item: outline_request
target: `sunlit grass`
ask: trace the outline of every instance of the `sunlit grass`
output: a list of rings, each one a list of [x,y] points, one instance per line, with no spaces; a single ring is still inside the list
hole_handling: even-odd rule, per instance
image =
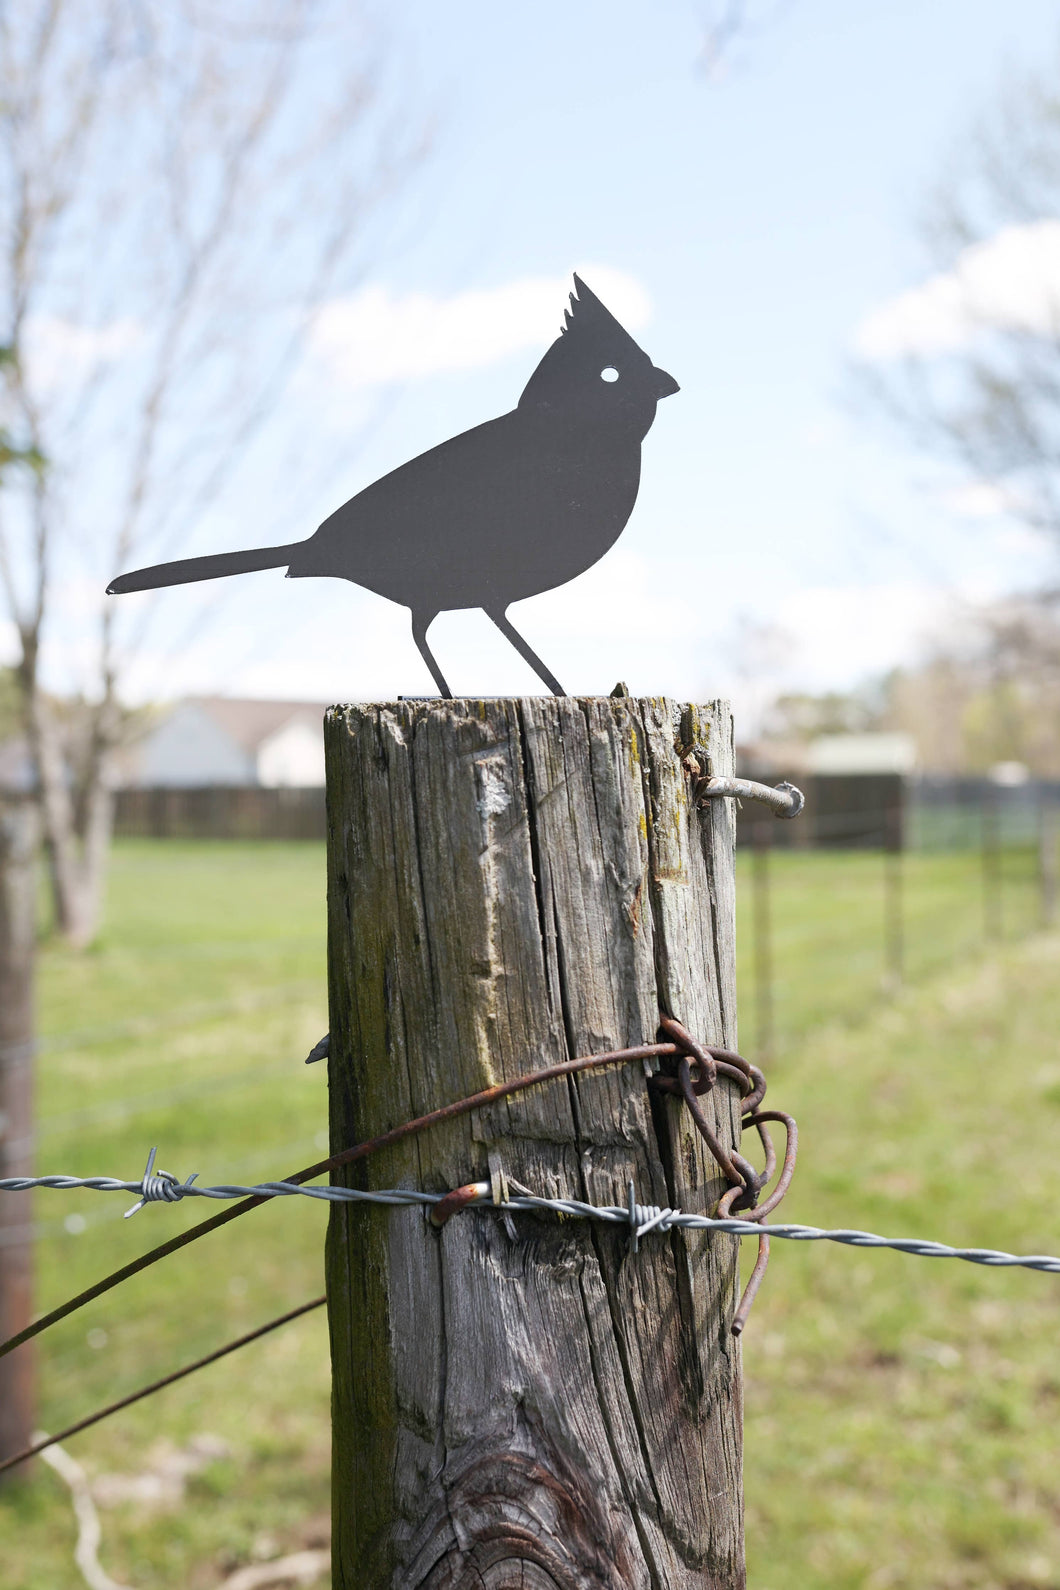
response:
[[[776,1242],[770,1273],[744,1340],[749,1583],[757,1590],[893,1586],[908,1590],[1019,1590],[1060,1584],[1060,1358],[1060,1277],[874,1252]],[[854,1030],[835,1026],[777,1060],[771,1092],[798,1117],[803,1145],[799,1172],[783,1216],[811,1225],[844,1226],[1026,1253],[1060,1253],[1060,1043],[1060,940],[1040,938],[952,971],[897,999]]]
[[[159,1145],[159,1166],[209,1182],[273,1179],[320,1157],[327,1141],[326,1074],[302,1061],[326,1027],[323,847],[315,845],[127,842],[116,846],[106,931],[86,957],[49,946],[42,964],[38,1162],[49,1169],[139,1177],[150,1145]],[[225,1441],[231,1454],[187,1479],[186,1506],[157,1508],[129,1502],[104,1513],[104,1566],[122,1584],[179,1588],[216,1585],[224,1567],[244,1562],[263,1533],[293,1550],[322,1525],[328,1508],[329,1374],[326,1321],[321,1310],[117,1417],[70,1443],[91,1473],[135,1474],[156,1452],[207,1432]],[[52,1430],[323,1291],[324,1208],[289,1199],[258,1210],[126,1284],[51,1331],[40,1343],[40,1422]],[[38,1306],[46,1308],[218,1207],[193,1202],[147,1209],[125,1222],[131,1197],[38,1194]],[[74,1582],[70,1502],[58,1477],[39,1465],[30,1482],[7,1488],[0,1506],[0,1585],[45,1590]]]
[[[767,864],[775,1036],[774,1049],[796,1040],[812,1028],[835,1019],[856,1021],[873,1012],[893,991],[895,969],[888,959],[885,872],[896,861],[880,851],[802,851],[796,849],[771,851]],[[897,860],[902,927],[901,974],[904,981],[916,981],[982,950],[995,921],[986,908],[982,857],[975,850],[942,853],[908,852]],[[737,857],[738,961],[742,1041],[750,1053],[761,1047],[751,854],[741,847]],[[1000,934],[1004,942],[1020,937],[1038,927],[1041,907],[1036,856],[1030,847],[1005,849],[1000,858]]]

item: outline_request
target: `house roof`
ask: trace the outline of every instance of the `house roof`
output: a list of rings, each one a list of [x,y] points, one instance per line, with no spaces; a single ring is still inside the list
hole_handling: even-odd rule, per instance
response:
[[[297,701],[275,701],[206,696],[189,698],[184,704],[198,706],[247,753],[253,755],[265,740],[294,718],[311,718],[319,724],[328,708],[328,703]]]

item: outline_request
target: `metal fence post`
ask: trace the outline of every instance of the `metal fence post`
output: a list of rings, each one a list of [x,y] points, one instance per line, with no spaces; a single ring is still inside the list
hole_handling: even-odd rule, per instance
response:
[[[1003,910],[1000,795],[996,785],[986,785],[981,796],[981,841],[984,931],[987,940],[1000,940],[1003,935]]]
[[[1050,797],[1050,791],[1043,785],[1039,785],[1038,796],[1038,875],[1040,895],[1040,923],[1045,928],[1052,928],[1057,922],[1058,886],[1060,882],[1060,868],[1058,864],[1057,804]]]
[[[775,1022],[770,855],[773,831],[773,821],[755,820],[752,825],[752,902],[753,924],[755,1037],[758,1054],[762,1061],[769,1061],[773,1056],[775,1045]]]
[[[885,813],[884,872],[884,898],[885,982],[889,988],[900,988],[905,974],[905,944],[902,812],[900,808],[892,806]]]

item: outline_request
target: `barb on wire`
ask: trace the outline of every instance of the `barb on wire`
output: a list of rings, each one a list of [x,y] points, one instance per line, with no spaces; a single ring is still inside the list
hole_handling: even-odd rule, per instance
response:
[[[155,1175],[154,1170],[158,1147],[152,1147],[149,1153],[146,1168],[140,1183],[140,1197],[136,1204],[125,1212],[124,1218],[128,1219],[149,1202],[157,1201],[174,1202],[179,1201],[191,1188],[197,1177],[197,1172],[191,1174],[183,1185],[168,1172],[160,1171]]]

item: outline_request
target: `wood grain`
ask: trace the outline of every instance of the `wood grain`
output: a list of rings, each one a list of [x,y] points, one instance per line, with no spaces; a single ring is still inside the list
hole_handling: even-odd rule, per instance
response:
[[[475,1090],[575,1055],[652,1040],[661,1007],[706,1042],[735,1044],[732,814],[726,801],[695,812],[675,742],[692,745],[713,774],[732,772],[731,720],[725,703],[680,709],[666,699],[535,699],[378,704],[334,709],[327,719],[331,1137],[334,1151]],[[332,1208],[327,1262],[334,1377],[334,1585],[351,1590],[734,1590],[743,1583],[739,1348],[728,1334],[736,1276],[736,1239],[670,1232],[631,1254],[626,1233],[587,1222],[517,1215],[512,1236],[498,1217],[469,1210],[436,1232],[418,1210]],[[650,1099],[641,1065],[546,1084],[349,1168],[360,1186],[407,1185],[442,1191],[501,1169],[541,1193],[623,1203],[632,1177],[641,1202],[707,1209],[723,1185],[676,1100]],[[704,1099],[724,1142],[736,1142],[740,1119],[729,1083]]]

